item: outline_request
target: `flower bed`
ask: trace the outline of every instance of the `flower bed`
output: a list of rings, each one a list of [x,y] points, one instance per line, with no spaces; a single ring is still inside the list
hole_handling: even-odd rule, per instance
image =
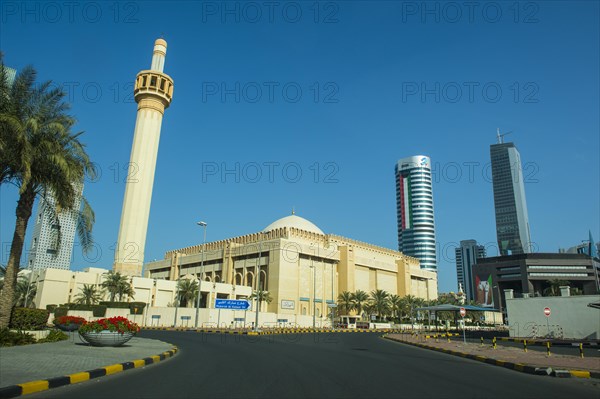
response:
[[[87,322],[84,318],[75,316],[61,316],[56,318],[55,318],[53,322],[56,327],[63,331],[73,331],[77,330]]]
[[[130,322],[127,318],[119,316],[119,317],[106,318],[97,320],[92,322],[86,323],[79,328],[79,333],[84,340],[95,346],[119,346],[130,340],[141,328],[135,323]]]
[[[140,331],[140,327],[137,324],[130,321],[127,318],[120,316],[116,317],[106,318],[101,319],[91,322],[85,323],[80,327],[79,331],[80,333],[91,332],[109,331],[122,333],[131,333],[135,334]]]

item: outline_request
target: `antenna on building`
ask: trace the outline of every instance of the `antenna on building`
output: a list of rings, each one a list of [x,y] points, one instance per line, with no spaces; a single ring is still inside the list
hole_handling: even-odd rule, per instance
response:
[[[497,134],[498,144],[500,144],[504,143],[504,136],[505,136],[512,133],[512,131],[511,131],[504,133],[501,134],[500,132],[500,128],[497,128]]]

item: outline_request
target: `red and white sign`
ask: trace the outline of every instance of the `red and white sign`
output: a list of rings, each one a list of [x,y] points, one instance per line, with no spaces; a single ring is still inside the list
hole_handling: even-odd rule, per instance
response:
[[[545,307],[544,310],[544,314],[547,318],[548,317],[551,315],[551,309],[549,307]]]
[[[461,307],[460,310],[460,315],[461,317],[465,317],[466,313],[466,309],[463,307]]]

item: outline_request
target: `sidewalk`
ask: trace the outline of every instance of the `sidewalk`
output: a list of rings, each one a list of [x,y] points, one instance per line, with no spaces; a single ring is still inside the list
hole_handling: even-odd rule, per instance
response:
[[[157,355],[173,349],[173,345],[161,341],[134,337],[122,347],[95,347],[87,345],[76,333],[71,333],[68,340],[52,343],[46,343],[0,348],[0,388],[32,381],[49,379],[95,369],[119,363],[128,362]]]
[[[452,351],[487,359],[494,359],[503,363],[521,364],[538,368],[551,368],[554,370],[579,370],[588,371],[592,374],[596,375],[600,375],[600,358],[596,357],[581,358],[576,356],[553,354],[548,357],[545,352],[529,350],[527,353],[523,349],[498,345],[494,350],[491,345],[487,344],[483,346],[479,344],[459,341],[454,340],[448,343],[446,338],[440,338],[437,343],[435,338],[431,338],[427,339],[409,334],[388,334],[386,338],[402,342],[420,345],[423,345],[441,350]]]

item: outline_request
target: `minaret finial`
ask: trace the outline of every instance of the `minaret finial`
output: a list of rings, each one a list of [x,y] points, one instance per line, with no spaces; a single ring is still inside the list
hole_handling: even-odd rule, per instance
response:
[[[295,215],[295,210],[293,205],[292,210],[292,215]]]

